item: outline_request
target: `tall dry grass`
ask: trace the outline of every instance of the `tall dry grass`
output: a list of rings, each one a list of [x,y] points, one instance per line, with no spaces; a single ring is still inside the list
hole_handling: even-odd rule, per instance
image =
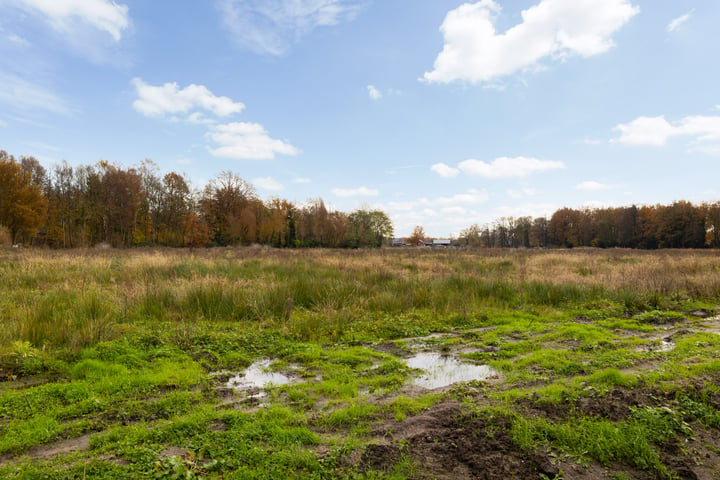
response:
[[[720,253],[715,251],[548,250],[482,250],[478,251],[409,249],[354,250],[281,250],[262,248],[232,248],[204,250],[85,250],[81,251],[7,250],[0,252],[0,346],[24,340],[39,348],[45,346],[74,349],[117,336],[137,325],[159,322],[236,322],[239,328],[275,328],[303,338],[316,338],[360,328],[375,328],[367,319],[382,319],[386,323],[413,312],[426,312],[427,320],[476,317],[489,307],[519,309],[540,305],[564,308],[613,302],[628,310],[667,308],[694,301],[715,302],[720,298]]]

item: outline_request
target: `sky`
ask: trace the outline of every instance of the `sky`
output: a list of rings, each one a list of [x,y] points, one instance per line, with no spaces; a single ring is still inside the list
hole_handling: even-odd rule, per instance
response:
[[[394,222],[396,236],[406,236],[419,224],[432,237],[451,237],[472,224],[488,224],[502,217],[549,216],[557,209],[714,201],[720,200],[720,3],[716,0],[483,0],[476,2],[427,0],[0,0],[0,148],[15,156],[32,155],[50,170],[63,160],[74,166],[94,164],[103,159],[127,168],[151,158],[161,173],[182,172],[198,190],[223,171],[231,171],[253,184],[262,200],[278,197],[300,204],[321,197],[329,207],[348,212],[360,208],[382,208]]]

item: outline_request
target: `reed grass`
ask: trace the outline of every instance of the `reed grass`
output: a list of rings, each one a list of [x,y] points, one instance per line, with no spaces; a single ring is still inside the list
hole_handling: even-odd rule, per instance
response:
[[[408,329],[421,329],[442,320],[464,318],[469,326],[486,311],[499,308],[519,309],[576,307],[591,310],[594,304],[629,312],[678,308],[696,303],[714,303],[720,296],[720,256],[714,251],[673,251],[583,250],[562,251],[456,250],[387,249],[370,251],[290,250],[242,248],[205,250],[60,251],[36,250],[0,251],[0,315],[4,318],[0,330],[0,345],[6,346],[15,341],[28,341],[36,348],[66,348],[74,350],[121,335],[138,322],[236,322],[239,326],[273,328],[302,339],[341,339],[365,329],[368,318],[396,317],[415,312]],[[402,335],[405,330],[374,328],[376,337]]]

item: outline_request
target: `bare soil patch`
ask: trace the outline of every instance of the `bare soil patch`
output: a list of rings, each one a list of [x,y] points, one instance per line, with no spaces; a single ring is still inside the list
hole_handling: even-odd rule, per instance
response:
[[[457,401],[447,401],[433,407],[421,414],[409,418],[402,422],[387,422],[374,431],[377,441],[367,447],[360,459],[360,466],[377,470],[387,470],[405,456],[409,456],[417,467],[415,477],[419,479],[485,479],[538,478],[539,472],[553,476],[560,471],[541,457],[529,457],[514,446],[509,435],[511,425],[509,419],[501,417],[482,418],[467,414]]]
[[[56,457],[68,455],[76,452],[88,450],[89,446],[89,441],[94,433],[89,433],[78,437],[60,440],[46,445],[42,445],[31,449],[18,455],[8,454],[0,456],[0,463],[9,462],[16,458],[23,457],[27,457],[34,460],[44,460],[51,459]]]

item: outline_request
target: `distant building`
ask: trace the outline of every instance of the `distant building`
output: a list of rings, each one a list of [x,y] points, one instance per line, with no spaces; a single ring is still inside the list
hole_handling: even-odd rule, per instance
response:
[[[403,238],[393,238],[391,242],[391,246],[394,247],[401,247],[406,246],[406,244]]]
[[[452,240],[450,239],[433,239],[431,243],[428,245],[434,248],[439,247],[444,248],[451,247],[452,245]]]

